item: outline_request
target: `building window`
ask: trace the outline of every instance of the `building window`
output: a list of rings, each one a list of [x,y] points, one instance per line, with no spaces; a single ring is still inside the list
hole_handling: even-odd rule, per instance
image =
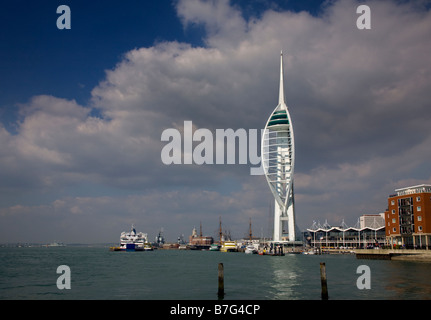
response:
[[[391,200],[391,205],[395,205],[395,201],[393,200]]]
[[[418,212],[421,211],[421,206],[418,206],[417,209]]]
[[[392,223],[396,223],[396,219],[394,217],[392,220]]]
[[[418,226],[418,231],[422,231],[422,226]]]
[[[393,228],[393,232],[395,233],[396,232],[396,228]]]
[[[403,235],[411,235],[414,229],[414,214],[413,197],[406,197],[408,198],[403,198],[398,200],[399,217],[398,221],[400,228],[399,232]]]
[[[421,200],[420,196],[417,196],[416,199],[417,203],[418,202]]]
[[[392,214],[395,214],[395,209],[392,209]]]
[[[417,217],[418,221],[422,221],[422,217],[420,216]]]

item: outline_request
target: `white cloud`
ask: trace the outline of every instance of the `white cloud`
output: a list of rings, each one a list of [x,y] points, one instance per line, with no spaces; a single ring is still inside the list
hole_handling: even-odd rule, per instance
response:
[[[186,1],[178,1],[177,6],[177,13],[186,29],[189,25],[195,25],[203,24],[207,33],[206,42],[213,47],[217,47],[227,41],[236,46],[237,43],[243,41],[243,38],[246,31],[246,23],[243,18],[239,9],[231,7],[229,0],[211,0],[207,1],[191,0]]]

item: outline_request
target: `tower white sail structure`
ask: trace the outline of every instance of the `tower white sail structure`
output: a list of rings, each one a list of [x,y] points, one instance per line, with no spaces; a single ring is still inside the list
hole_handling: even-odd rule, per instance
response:
[[[295,156],[294,137],[292,122],[287,106],[285,103],[283,76],[283,55],[281,51],[280,62],[280,75],[279,102],[267,121],[262,138],[261,153],[264,173],[272,193],[275,199],[274,212],[274,228],[273,241],[277,242],[281,242],[284,233],[287,233],[288,241],[295,241],[295,220],[293,180]]]

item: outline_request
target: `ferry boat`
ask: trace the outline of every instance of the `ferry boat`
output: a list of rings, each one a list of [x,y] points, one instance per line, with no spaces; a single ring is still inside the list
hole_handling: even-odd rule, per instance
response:
[[[224,241],[220,249],[221,252],[236,252],[238,251],[237,246],[235,241]]]
[[[110,247],[111,251],[152,251],[153,249],[150,243],[148,243],[148,235],[141,232],[137,233],[135,228],[133,224],[132,224],[130,232],[122,232],[120,238],[120,247]]]

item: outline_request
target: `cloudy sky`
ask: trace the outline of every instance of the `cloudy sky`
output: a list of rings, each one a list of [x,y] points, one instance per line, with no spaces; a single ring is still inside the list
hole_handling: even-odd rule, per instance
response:
[[[429,1],[365,1],[371,10],[371,30],[359,30],[356,26],[358,2],[351,0],[336,1],[202,0],[150,1],[124,1],[71,1],[71,30],[56,28],[58,6],[68,2],[50,1],[37,2],[14,1],[2,6],[0,18],[0,242],[117,242],[122,231],[127,231],[132,223],[152,239],[163,226],[167,240],[174,241],[181,234],[187,235],[202,222],[204,234],[216,236],[219,218],[234,237],[244,237],[251,217],[255,235],[268,235],[271,230],[269,207],[273,200],[264,176],[250,176],[250,164],[220,165],[165,165],[161,160],[161,150],[168,143],[161,140],[162,131],[169,128],[183,129],[184,121],[192,121],[194,129],[261,129],[278,102],[279,60],[280,49],[284,52],[286,101],[293,120],[296,141],[295,196],[297,224],[301,230],[311,226],[313,220],[338,225],[343,220],[352,227],[361,214],[383,212],[387,206],[387,196],[400,187],[431,182],[431,17]]]

